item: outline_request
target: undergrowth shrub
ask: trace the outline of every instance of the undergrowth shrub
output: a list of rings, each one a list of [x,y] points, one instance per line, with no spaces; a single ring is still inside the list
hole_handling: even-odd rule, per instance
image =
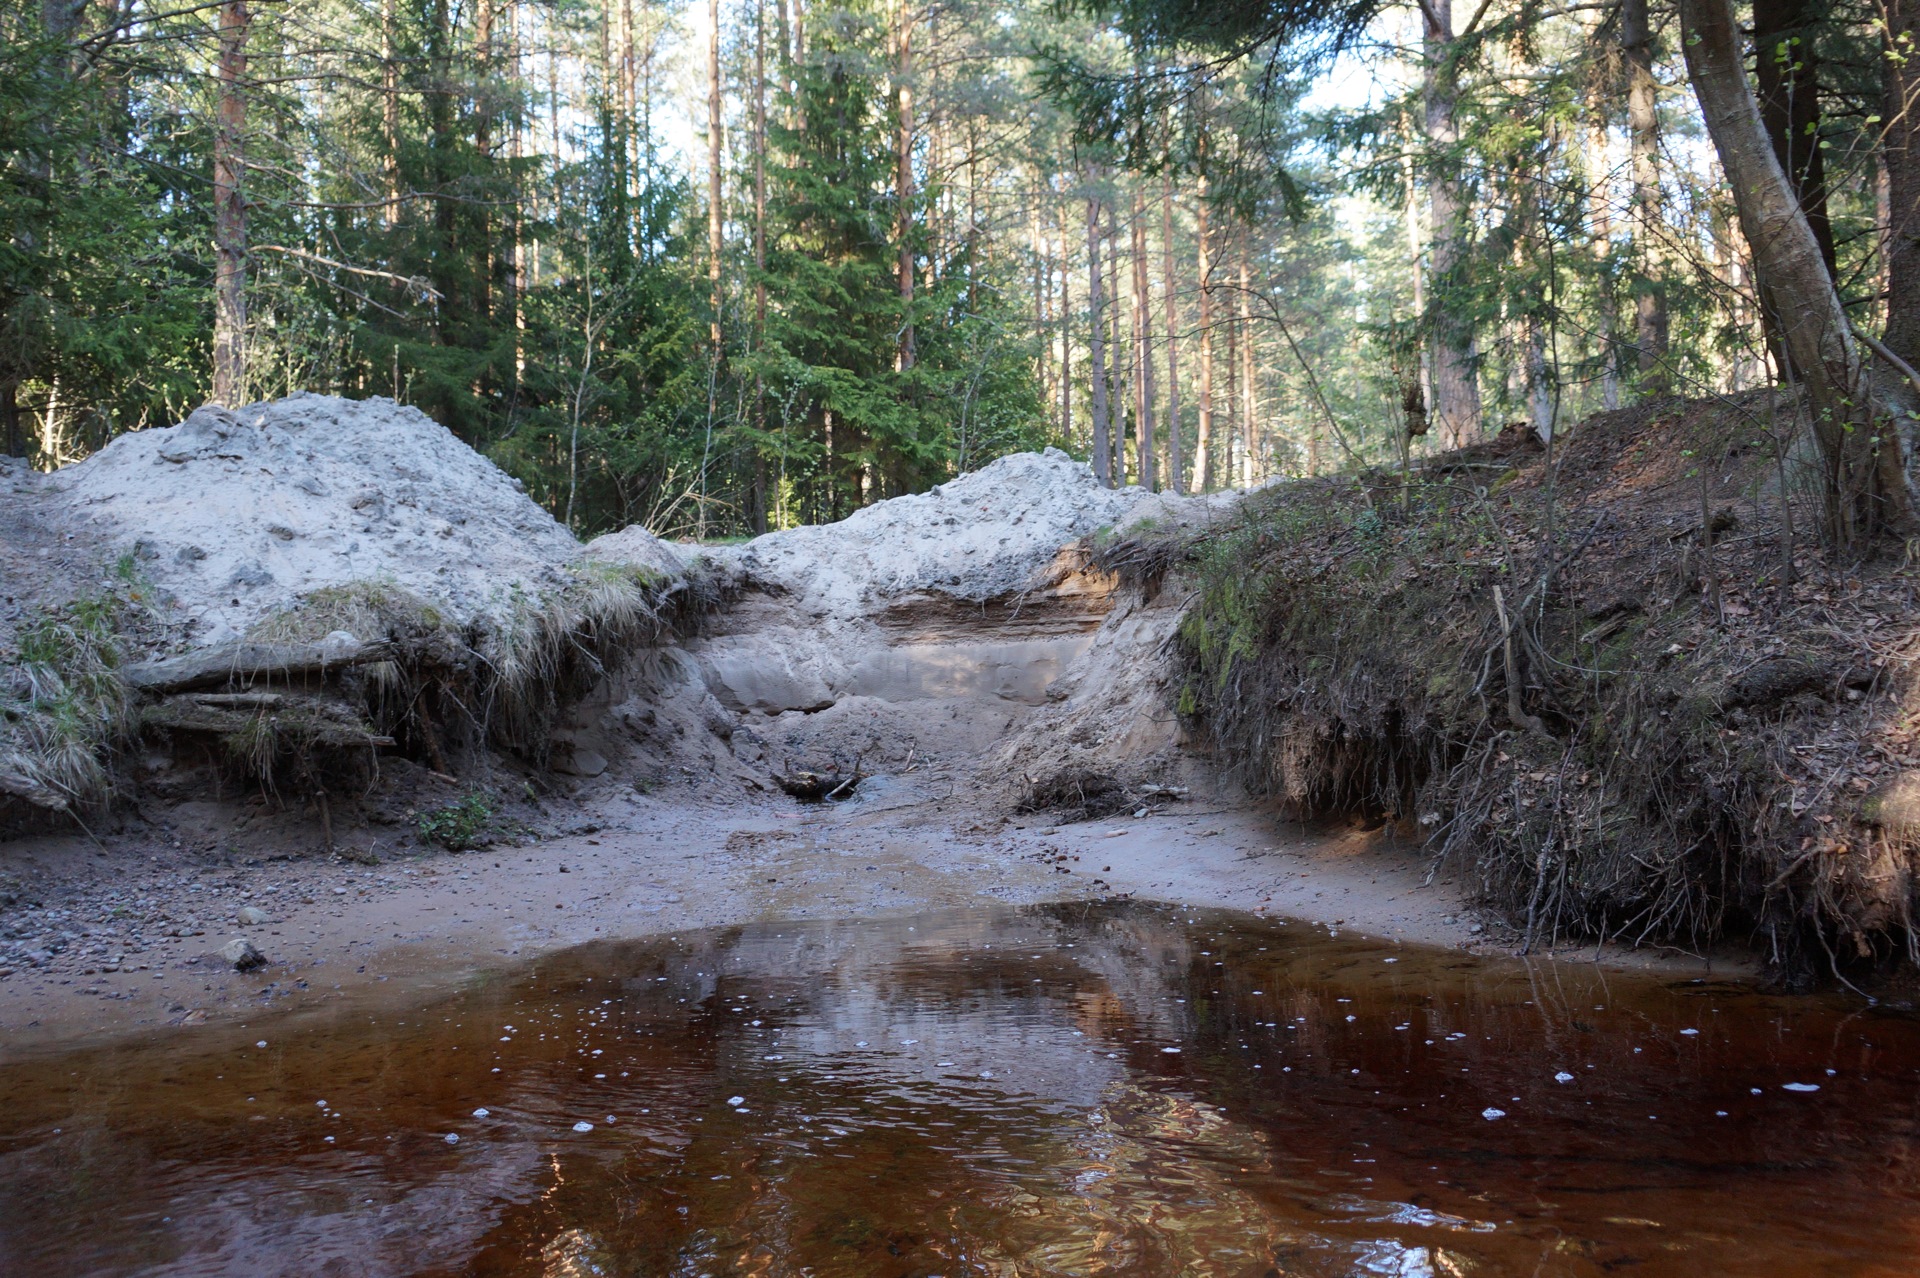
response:
[[[454,853],[486,846],[495,810],[492,800],[482,791],[474,790],[455,802],[420,814],[417,820],[417,829],[422,839]]]

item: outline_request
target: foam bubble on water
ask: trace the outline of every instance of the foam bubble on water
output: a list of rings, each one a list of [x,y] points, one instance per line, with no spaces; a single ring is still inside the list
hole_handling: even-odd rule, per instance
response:
[[[572,1130],[578,1133],[585,1133],[590,1132],[594,1129],[594,1125],[590,1122],[584,1120],[574,1123]]]
[[[735,1095],[727,1099],[726,1103],[731,1106],[736,1108],[744,1104],[745,1098],[739,1095]]]
[[[1492,1107],[1488,1107],[1482,1111],[1482,1116],[1484,1120],[1493,1121],[1506,1117],[1505,1111]]]
[[[1178,1047],[1164,1047],[1160,1050],[1165,1054],[1179,1054],[1182,1050]]]
[[[490,1116],[490,1111],[483,1106],[472,1111],[472,1116],[480,1119],[484,1119]]]
[[[1564,1071],[1555,1072],[1554,1081],[1563,1084],[1574,1081],[1574,1075]]]
[[[444,1138],[445,1142],[450,1145],[454,1145],[459,1143],[460,1138],[457,1133],[448,1133]]]
[[[1792,1082],[1783,1085],[1783,1090],[1799,1093],[1810,1093],[1820,1091],[1820,1085],[1807,1083]]]

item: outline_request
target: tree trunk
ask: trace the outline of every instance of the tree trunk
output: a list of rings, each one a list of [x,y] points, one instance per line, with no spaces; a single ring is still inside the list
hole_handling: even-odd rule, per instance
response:
[[[1090,336],[1092,439],[1092,468],[1102,486],[1111,486],[1111,446],[1104,328],[1102,274],[1099,222],[1099,199],[1091,196],[1087,202],[1087,248],[1089,268],[1089,324]]]
[[[1481,404],[1476,372],[1473,321],[1452,298],[1461,282],[1467,227],[1467,211],[1462,200],[1454,152],[1459,143],[1455,114],[1456,77],[1451,0],[1433,0],[1424,6],[1424,132],[1432,157],[1428,186],[1430,217],[1430,261],[1435,293],[1429,346],[1432,387],[1432,418],[1439,427],[1443,447],[1458,447],[1481,438]]]
[[[1885,344],[1910,365],[1920,366],[1920,0],[1886,0],[1888,32],[1883,73],[1884,152],[1888,211],[1886,233],[1887,322]]]
[[[755,0],[755,18],[753,129],[754,200],[753,249],[755,270],[753,346],[756,357],[764,354],[768,305],[766,273],[766,224],[767,204],[766,181],[766,0]],[[757,437],[752,442],[752,486],[749,505],[750,525],[756,535],[768,531],[768,473],[762,440],[766,430],[764,375],[756,358],[753,391],[753,419]]]
[[[1162,186],[1162,257],[1169,398],[1166,431],[1168,451],[1168,484],[1175,494],[1185,493],[1183,468],[1178,340],[1179,329],[1174,248],[1175,228],[1173,213],[1172,180],[1170,175]]]
[[[214,153],[215,328],[212,402],[232,408],[246,402],[246,349],[247,215],[242,183],[246,149],[245,78],[247,71],[246,45],[251,16],[245,0],[226,0],[219,12],[219,50],[216,74],[219,88]]]
[[[1733,192],[1743,231],[1753,252],[1757,280],[1778,306],[1782,339],[1795,366],[1804,374],[1821,461],[1827,537],[1837,547],[1859,547],[1879,532],[1910,527],[1912,511],[1898,434],[1878,415],[1853,333],[1809,222],[1766,134],[1742,62],[1730,0],[1679,0],[1686,65],[1711,137]]]
[[[1136,182],[1132,202],[1131,258],[1134,318],[1135,412],[1136,427],[1135,468],[1139,486],[1149,491],[1155,490],[1155,405],[1156,395],[1151,326],[1151,302],[1144,203]]]
[[[1207,492],[1212,489],[1211,454],[1213,443],[1213,315],[1211,279],[1210,236],[1207,179],[1200,177],[1196,203],[1197,271],[1199,291],[1199,377],[1196,432],[1193,465],[1193,486],[1196,491]]]
[[[1121,354],[1126,349],[1123,331],[1123,313],[1120,303],[1119,238],[1112,207],[1104,206],[1107,222],[1104,237],[1106,248],[1106,294],[1111,303],[1107,310],[1110,320],[1109,343],[1109,382],[1108,395],[1112,449],[1109,462],[1108,487],[1123,487],[1126,479],[1126,427],[1127,421],[1125,377]]]
[[[399,207],[398,109],[399,105],[397,52],[395,46],[396,32],[396,0],[382,0],[382,168],[384,191],[383,224],[390,229],[397,222]]]
[[[1063,441],[1071,439],[1073,423],[1072,410],[1071,334],[1070,325],[1072,316],[1070,255],[1067,245],[1067,209],[1063,206],[1057,210],[1059,254],[1060,303],[1058,308],[1060,347],[1059,397],[1060,435]]]
[[[473,106],[475,150],[482,164],[482,170],[490,179],[493,147],[493,65],[492,50],[495,13],[494,0],[478,0],[475,11],[474,80]],[[471,214],[478,222],[478,248],[480,257],[474,311],[483,323],[490,318],[493,308],[493,283],[497,266],[493,243],[491,205],[482,200]]]
[[[1596,322],[1601,363],[1602,407],[1613,412],[1620,407],[1619,364],[1614,336],[1615,310],[1610,269],[1612,224],[1606,117],[1598,102],[1591,104],[1594,115],[1588,131],[1586,161],[1589,186],[1588,203],[1592,251],[1596,261]]]
[[[907,10],[908,0],[894,0],[894,39],[893,98],[895,134],[894,141],[895,229],[898,257],[896,273],[902,320],[896,355],[896,368],[902,372],[913,368],[916,357],[914,326],[912,322],[915,287],[915,267],[912,243],[914,186],[912,160],[913,99],[911,81],[912,17]]]
[[[6,456],[25,457],[25,442],[21,426],[18,402],[18,382],[10,377],[0,382],[0,428],[4,428]]]
[[[1259,465],[1257,406],[1257,386],[1254,331],[1251,312],[1251,284],[1247,245],[1244,237],[1240,243],[1238,271],[1239,283],[1238,308],[1240,332],[1240,378],[1243,452],[1242,467],[1242,487],[1251,487],[1256,481],[1256,473],[1264,468]]]
[[[1753,0],[1753,29],[1759,104],[1762,121],[1778,159],[1796,193],[1831,276],[1836,273],[1836,258],[1824,174],[1824,150],[1820,141],[1821,111],[1818,86],[1818,58],[1814,43],[1816,17],[1810,0]]]
[[[1669,381],[1666,365],[1669,343],[1669,325],[1664,283],[1657,274],[1664,255],[1660,246],[1661,198],[1658,169],[1659,137],[1655,81],[1652,70],[1652,37],[1646,0],[1623,0],[1621,11],[1621,43],[1628,83],[1628,111],[1634,208],[1636,339],[1641,387],[1655,394],[1665,394]]]
[[[1230,489],[1239,486],[1239,477],[1245,468],[1244,447],[1239,416],[1239,352],[1240,330],[1230,310],[1225,322],[1227,340],[1226,359],[1226,421],[1224,457],[1225,486]]]

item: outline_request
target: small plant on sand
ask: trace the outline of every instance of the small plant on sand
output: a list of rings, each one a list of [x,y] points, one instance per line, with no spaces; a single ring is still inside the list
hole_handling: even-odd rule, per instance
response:
[[[449,851],[458,852],[484,846],[495,811],[492,801],[482,791],[474,790],[455,802],[421,814],[417,823],[419,834],[424,840],[441,846]]]

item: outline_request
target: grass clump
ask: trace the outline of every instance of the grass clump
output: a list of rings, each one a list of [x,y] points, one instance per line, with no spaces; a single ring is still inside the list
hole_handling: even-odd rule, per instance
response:
[[[485,718],[496,742],[544,764],[551,733],[565,707],[588,691],[602,676],[618,670],[635,652],[658,645],[674,628],[667,606],[682,584],[644,566],[587,560],[569,566],[565,583],[547,596],[538,598],[517,590],[509,601],[503,620],[482,636],[478,647],[488,671]]]
[[[129,692],[117,673],[123,659],[118,626],[127,601],[117,587],[95,596],[44,610],[18,634],[16,662],[0,669],[0,797],[9,796],[43,809],[72,811],[98,806],[111,795],[110,753],[125,737],[132,723]]]

